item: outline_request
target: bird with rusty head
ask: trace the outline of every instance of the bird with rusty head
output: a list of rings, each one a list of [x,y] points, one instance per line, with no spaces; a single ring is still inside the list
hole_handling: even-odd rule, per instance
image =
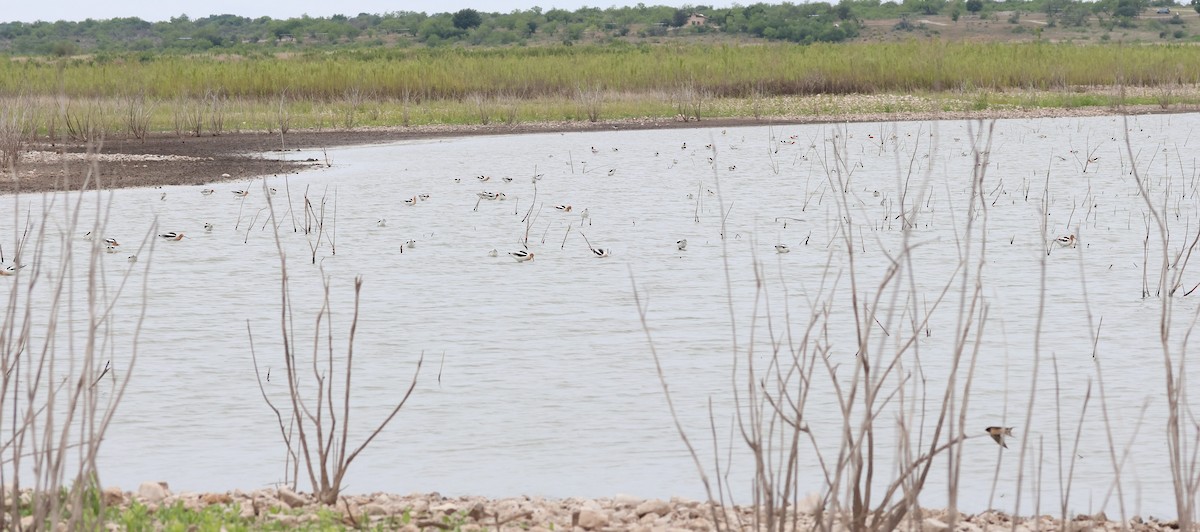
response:
[[[990,426],[985,429],[986,431],[991,437],[995,441],[1004,448],[1008,448],[1003,438],[1006,436],[1012,437],[1012,427],[1002,427]]]

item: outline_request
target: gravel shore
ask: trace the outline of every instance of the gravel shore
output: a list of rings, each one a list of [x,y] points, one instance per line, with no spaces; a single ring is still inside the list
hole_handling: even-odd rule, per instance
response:
[[[334,507],[316,504],[312,497],[283,488],[219,493],[172,493],[166,483],[144,482],[135,493],[112,488],[103,491],[106,505],[127,508],[136,502],[153,513],[176,504],[195,511],[216,506],[259,524],[303,528],[331,514],[346,527],[366,527],[405,531],[444,530],[497,530],[550,531],[555,530],[690,531],[766,529],[765,524],[756,524],[753,508],[738,506],[727,510],[698,501],[675,498],[669,500],[647,499],[621,495],[595,499],[573,498],[557,499],[525,496],[496,499],[477,497],[448,497],[435,493],[402,495],[382,493],[342,496]],[[1176,530],[1178,522],[1134,517],[1126,521],[1111,520],[1103,514],[1074,516],[1067,522],[1047,516],[1017,519],[1000,512],[991,511],[974,515],[960,514],[953,529],[960,531],[1041,530]],[[900,529],[928,531],[949,530],[952,519],[945,510],[922,510],[901,524]],[[813,496],[799,502],[799,513],[794,515],[797,530],[807,530],[816,527],[814,513],[819,501]],[[834,521],[834,529],[848,529],[847,524]]]

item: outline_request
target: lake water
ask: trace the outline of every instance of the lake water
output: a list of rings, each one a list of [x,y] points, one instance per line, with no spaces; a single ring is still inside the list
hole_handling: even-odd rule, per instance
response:
[[[356,275],[363,279],[353,381],[352,444],[361,439],[403,394],[423,353],[419,385],[405,408],[350,469],[347,490],[488,495],[704,497],[703,486],[672,422],[633,295],[648,305],[647,323],[680,419],[706,465],[713,463],[710,399],[722,461],[732,443],[731,491],[738,502],[749,502],[751,466],[733,422],[734,385],[744,397],[747,361],[766,371],[772,340],[797,348],[815,309],[828,311],[806,353],[822,349],[803,416],[827,463],[835,459],[843,421],[831,375],[848,387],[862,333],[876,363],[902,352],[885,392],[902,389],[879,414],[875,453],[892,476],[897,418],[903,410],[926,448],[942,401],[960,324],[964,267],[974,287],[980,250],[985,252],[979,284],[986,317],[975,314],[964,351],[976,355],[965,423],[960,508],[1014,510],[1021,470],[1020,512],[1057,513],[1060,466],[1076,454],[1070,508],[1120,516],[1113,461],[1121,463],[1121,492],[1127,515],[1175,515],[1167,456],[1164,362],[1159,338],[1160,298],[1143,296],[1143,284],[1155,289],[1162,248],[1154,229],[1145,252],[1148,210],[1130,170],[1135,164],[1171,229],[1170,253],[1185,252],[1200,227],[1195,150],[1200,115],[1179,114],[1129,118],[1001,120],[992,132],[982,190],[987,215],[977,210],[965,258],[977,122],[871,123],[473,137],[329,150],[332,167],[267,180],[288,265],[298,356],[307,371],[315,336],[333,335],[334,351],[344,354]],[[132,381],[102,450],[102,482],[131,489],[144,480],[167,480],[175,491],[246,489],[272,485],[284,476],[284,452],[276,419],[260,397],[250,353],[249,324],[269,395],[282,405],[286,397],[280,329],[280,263],[262,180],[210,186],[133,189],[84,196],[78,225],[66,214],[76,195],[1,198],[0,241],[9,253],[32,212],[44,281],[70,245],[79,302],[97,204],[109,217],[98,233],[121,241],[120,253],[97,253],[110,292],[128,270],[130,279],[107,324],[112,343],[101,356],[122,369],[131,355],[143,281],[148,291]],[[1181,353],[1200,295],[1173,297],[1172,354]],[[907,268],[875,298],[891,260],[905,250],[903,219],[913,220]],[[802,491],[821,491],[822,476],[811,444],[803,443]],[[920,502],[928,507],[946,504],[944,459],[940,459]],[[323,272],[329,280],[333,330],[313,331]],[[327,229],[320,239],[303,231],[305,193]],[[995,424],[1016,427],[1003,452],[982,430]],[[135,251],[147,234],[182,231],[185,238]],[[852,290],[876,315],[857,333]],[[527,243],[536,260],[520,263],[506,255]],[[1183,292],[1200,282],[1198,264],[1182,274]],[[1049,246],[1046,240],[1075,233],[1076,248]],[[33,276],[0,279],[3,295]],[[846,184],[831,181],[837,147]],[[505,193],[506,200],[480,200],[481,191]],[[963,359],[957,387],[961,391],[970,359]],[[591,247],[608,249],[608,258],[594,258]],[[41,204],[55,200],[43,225]],[[1084,434],[1072,452],[1080,415]],[[755,292],[756,264],[765,289]]]

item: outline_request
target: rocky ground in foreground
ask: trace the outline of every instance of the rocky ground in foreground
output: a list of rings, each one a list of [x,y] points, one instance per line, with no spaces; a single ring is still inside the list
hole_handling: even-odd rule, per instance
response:
[[[312,497],[283,488],[219,493],[172,493],[166,483],[145,482],[134,493],[113,488],[102,491],[106,505],[125,509],[141,504],[152,515],[175,506],[198,512],[216,507],[260,526],[303,528],[336,522],[345,527],[409,531],[442,530],[505,530],[550,531],[554,530],[655,531],[690,531],[766,529],[755,525],[753,509],[740,506],[724,511],[702,502],[676,498],[667,501],[626,496],[599,499],[520,497],[493,499],[478,497],[445,497],[435,493],[402,495],[382,493],[342,496],[334,507],[317,504]],[[1091,516],[1081,514],[1066,522],[1047,516],[1018,519],[1014,526],[1013,517],[993,511],[975,515],[960,515],[953,529],[961,531],[1022,530],[1178,530],[1178,522],[1135,517],[1125,522],[1110,520],[1102,513]],[[945,510],[924,510],[906,520],[900,528],[908,530],[936,531],[949,530],[950,517]],[[795,521],[798,530],[815,529],[816,497],[800,501],[800,512]],[[846,531],[849,527],[835,521],[832,528]]]

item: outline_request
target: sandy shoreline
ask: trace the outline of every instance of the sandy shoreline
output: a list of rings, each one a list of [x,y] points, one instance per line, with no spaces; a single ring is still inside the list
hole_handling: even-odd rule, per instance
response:
[[[0,193],[35,192],[80,188],[91,163],[95,162],[101,188],[121,188],[171,185],[199,185],[217,182],[247,180],[257,177],[293,173],[328,164],[324,149],[333,147],[469,136],[625,130],[726,127],[881,121],[914,121],[1025,118],[1058,118],[1115,115],[1121,111],[1105,107],[1061,109],[1032,109],[1010,108],[979,111],[870,113],[818,116],[790,116],[767,118],[728,118],[694,121],[659,118],[610,120],[592,123],[575,121],[480,125],[445,125],[383,128],[358,128],[351,130],[292,131],[283,136],[261,132],[230,133],[218,136],[180,137],[169,134],[153,135],[144,140],[117,136],[106,139],[99,148],[100,157],[87,157],[88,146],[80,143],[58,144],[39,139],[29,144],[18,165],[15,179],[6,170],[0,173]],[[1146,105],[1124,108],[1126,114],[1150,114],[1196,112],[1193,108],[1164,108]],[[288,151],[288,157],[272,156]]]

